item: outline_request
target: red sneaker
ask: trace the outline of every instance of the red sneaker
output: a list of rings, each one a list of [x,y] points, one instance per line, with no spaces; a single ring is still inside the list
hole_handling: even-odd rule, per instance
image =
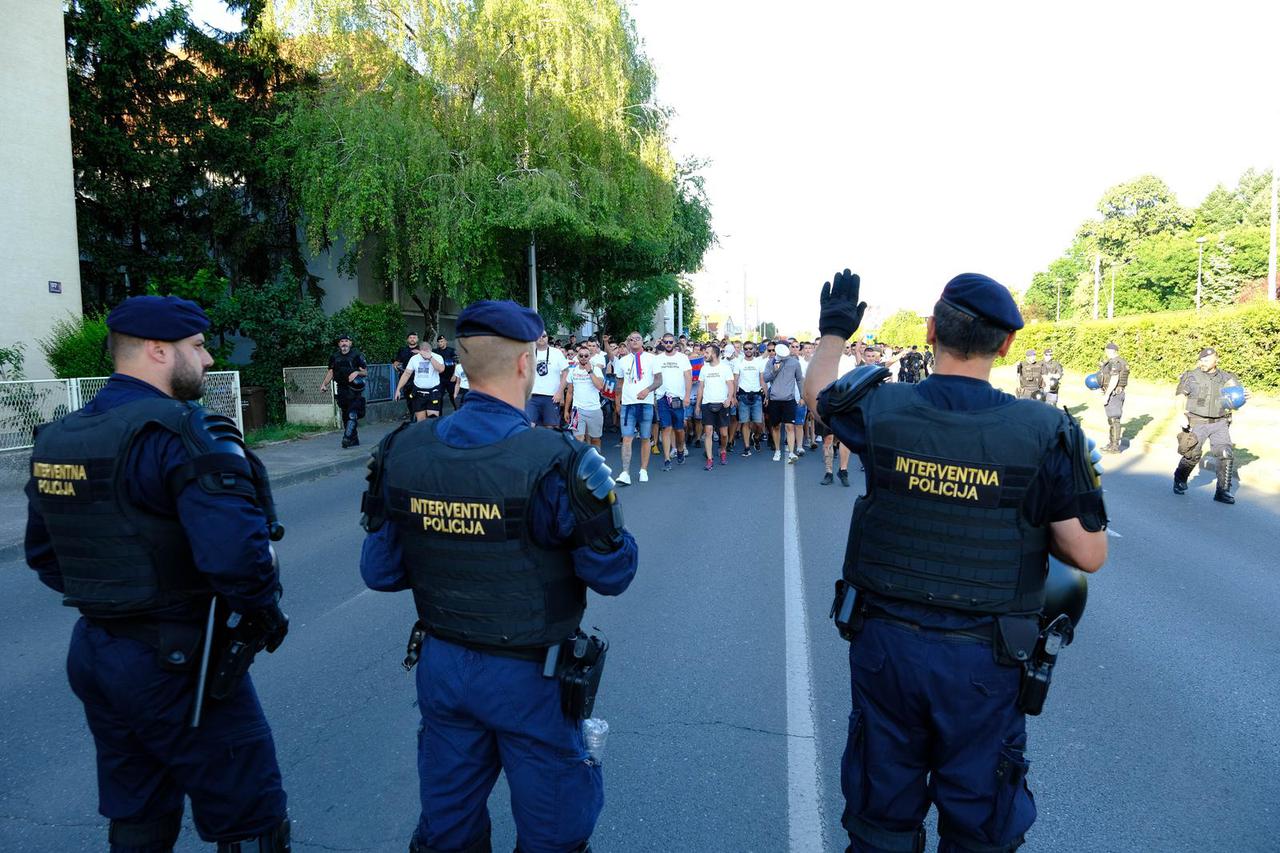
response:
[[[705,463],[704,470],[709,471],[713,469],[714,465],[713,461],[711,459],[707,459]]]
[[[727,452],[721,449],[720,454],[720,463],[722,466],[727,465]]]

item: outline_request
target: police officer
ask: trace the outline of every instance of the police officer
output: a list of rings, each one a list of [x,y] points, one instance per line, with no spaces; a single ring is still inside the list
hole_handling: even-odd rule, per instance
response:
[[[1037,354],[1035,349],[1027,349],[1024,360],[1019,362],[1016,369],[1019,381],[1017,398],[1030,399],[1042,390],[1043,380],[1043,365],[1037,361]]]
[[[444,365],[444,370],[441,376],[442,387],[446,389],[452,389],[457,362],[457,353],[455,348],[448,345],[448,339],[442,334],[437,336],[435,352],[442,358]],[[451,393],[445,393],[445,397],[450,403],[452,408],[456,411],[457,405]]]
[[[364,506],[367,531],[360,568],[367,586],[384,591],[412,589],[423,638],[417,683],[422,722],[418,738],[421,812],[411,851],[490,851],[490,823],[486,803],[500,771],[506,771],[518,837],[517,849],[523,853],[586,851],[603,802],[602,767],[587,754],[576,708],[562,707],[562,679],[543,676],[547,652],[578,631],[588,587],[603,595],[620,595],[629,585],[637,568],[638,546],[622,525],[608,470],[598,453],[558,431],[534,429],[524,411],[536,376],[534,347],[544,329],[539,315],[512,302],[480,301],[466,308],[457,318],[457,349],[471,386],[466,406],[448,417],[410,424],[384,438],[375,452]]]
[[[1046,348],[1044,352],[1043,370],[1044,384],[1044,401],[1055,408],[1058,404],[1061,381],[1065,374],[1065,368],[1054,356],[1052,348]]]
[[[1129,376],[1129,367],[1126,361],[1120,357],[1118,346],[1112,341],[1104,348],[1105,357],[1098,370],[1099,390],[1103,395],[1105,412],[1109,427],[1109,443],[1101,449],[1109,453],[1119,453],[1122,449],[1122,431],[1121,422],[1125,397],[1125,390]]]
[[[1188,424],[1188,432],[1196,438],[1194,444],[1189,443],[1174,473],[1174,494],[1186,494],[1188,477],[1201,457],[1206,443],[1212,443],[1211,454],[1217,457],[1217,484],[1213,500],[1227,504],[1235,504],[1235,498],[1230,492],[1234,463],[1234,447],[1229,431],[1233,408],[1231,401],[1222,394],[1225,388],[1240,387],[1237,375],[1218,369],[1218,355],[1213,347],[1201,349],[1197,368],[1182,373],[1175,394],[1187,396],[1185,411]]]
[[[1087,571],[1097,571],[1106,557],[1105,513],[1088,446],[1076,422],[1060,410],[1019,400],[993,388],[988,381],[994,358],[1007,354],[1023,321],[1008,290],[987,276],[965,273],[948,283],[928,322],[927,335],[937,354],[936,373],[918,385],[884,384],[882,369],[865,365],[834,382],[841,346],[858,328],[866,306],[858,301],[859,278],[846,270],[821,290],[820,345],[809,369],[805,396],[840,439],[863,458],[868,490],[855,503],[836,615],[850,644],[853,707],[841,772],[850,851],[923,851],[924,819],[931,801],[938,807],[939,851],[1010,851],[1019,847],[1036,814],[1027,779],[1025,716],[1018,698],[1027,658],[1035,659],[1049,550]]]
[[[368,365],[363,355],[353,347],[350,335],[344,334],[339,336],[337,343],[338,349],[330,356],[328,369],[320,387],[322,391],[327,391],[332,380],[336,385],[336,396],[343,426],[342,448],[359,446],[358,421],[365,413],[364,385]]]
[[[200,663],[206,653],[218,662],[225,635],[205,636],[215,595],[222,615],[241,614],[235,636],[273,652],[287,633],[288,621],[277,604],[282,590],[268,539],[271,508],[265,474],[230,420],[196,405],[211,358],[203,344],[208,318],[195,303],[173,297],[144,296],[127,299],[108,314],[109,345],[116,372],[86,407],[37,429],[32,457],[25,559],[42,580],[82,613],[73,631],[66,667],[71,687],[81,701],[96,744],[100,813],[109,819],[111,853],[170,851],[180,833],[185,797],[190,797],[196,832],[220,851],[289,851],[286,799],[270,730],[248,675],[222,682],[221,699],[206,698],[198,720],[194,714]]]
[[[900,364],[899,375],[899,380],[911,384],[919,383],[926,373],[924,356],[919,353],[917,345],[912,345],[909,350],[903,357]]]

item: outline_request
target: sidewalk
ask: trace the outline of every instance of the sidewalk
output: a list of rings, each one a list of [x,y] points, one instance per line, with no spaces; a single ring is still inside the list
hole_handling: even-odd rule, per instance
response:
[[[287,486],[329,475],[348,468],[364,466],[373,447],[381,438],[397,426],[397,422],[383,422],[360,427],[361,446],[348,449],[340,448],[340,431],[314,433],[302,438],[259,447],[255,451],[263,461],[268,471],[273,489],[278,490]],[[22,558],[28,502],[23,491],[29,466],[29,453],[22,451],[20,460],[11,459],[0,485],[0,562]]]
[[[1136,451],[1157,461],[1167,461],[1170,475],[1177,463],[1176,434],[1186,422],[1183,416],[1185,398],[1174,395],[1175,385],[1131,379],[1127,386],[1122,428],[1127,448],[1125,453],[1103,459],[1123,459]],[[1280,494],[1280,397],[1255,393],[1233,418],[1231,429],[1240,481],[1249,487],[1269,494]],[[1059,405],[1066,405],[1073,415],[1081,419],[1085,432],[1101,444],[1106,443],[1108,429],[1101,394],[1084,388],[1084,375],[1069,370],[1061,388]],[[993,371],[992,383],[1011,394],[1017,384],[1014,367],[1002,367]]]

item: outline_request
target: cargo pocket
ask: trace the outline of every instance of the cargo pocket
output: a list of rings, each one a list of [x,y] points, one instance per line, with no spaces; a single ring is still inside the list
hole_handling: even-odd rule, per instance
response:
[[[855,706],[850,715],[847,741],[841,764],[841,787],[846,802],[843,821],[844,827],[849,828],[851,818],[860,817],[866,806],[867,792],[865,750],[865,727],[863,715],[860,709]]]
[[[1025,755],[1026,734],[1022,733],[1006,740],[1000,749],[995,770],[996,780],[994,809],[986,830],[990,841],[997,844],[1006,844],[1020,837],[1034,820],[1034,808],[1032,795],[1026,781],[1030,765]]]

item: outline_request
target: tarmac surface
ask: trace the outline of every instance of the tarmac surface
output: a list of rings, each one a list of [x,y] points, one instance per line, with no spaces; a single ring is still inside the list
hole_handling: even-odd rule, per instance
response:
[[[820,453],[789,466],[762,454],[705,472],[697,458],[667,474],[651,464],[650,481],[621,491],[627,522],[640,543],[641,565],[632,589],[614,600],[593,596],[585,624],[600,627],[613,643],[596,712],[611,724],[604,760],[607,803],[592,843],[596,852],[843,850],[839,769],[850,708],[847,647],[826,619],[853,503],[862,486],[855,458],[849,488],[822,486]],[[1091,580],[1089,608],[1074,644],[1062,654],[1044,714],[1030,721],[1031,782],[1041,817],[1029,833],[1026,851],[1275,851],[1280,805],[1280,645],[1275,615],[1280,605],[1280,508],[1273,496],[1243,487],[1233,508],[1213,503],[1210,473],[1198,472],[1185,498],[1170,493],[1173,456],[1110,456],[1104,484],[1112,520],[1111,559]],[[414,680],[399,667],[414,612],[409,595],[368,592],[358,574],[363,451],[330,466],[336,434],[294,443],[286,449],[297,466],[267,447],[286,536],[279,546],[292,632],[277,655],[262,655],[252,671],[278,744],[298,851],[404,851],[417,816]],[[7,851],[105,850],[106,821],[97,815],[92,742],[64,673],[66,646],[75,616],[11,553],[0,560],[0,849]],[[516,840],[502,780],[490,801],[496,850],[511,850]],[[189,810],[179,851],[205,850],[191,830]],[[307,457],[328,467],[307,474]]]

